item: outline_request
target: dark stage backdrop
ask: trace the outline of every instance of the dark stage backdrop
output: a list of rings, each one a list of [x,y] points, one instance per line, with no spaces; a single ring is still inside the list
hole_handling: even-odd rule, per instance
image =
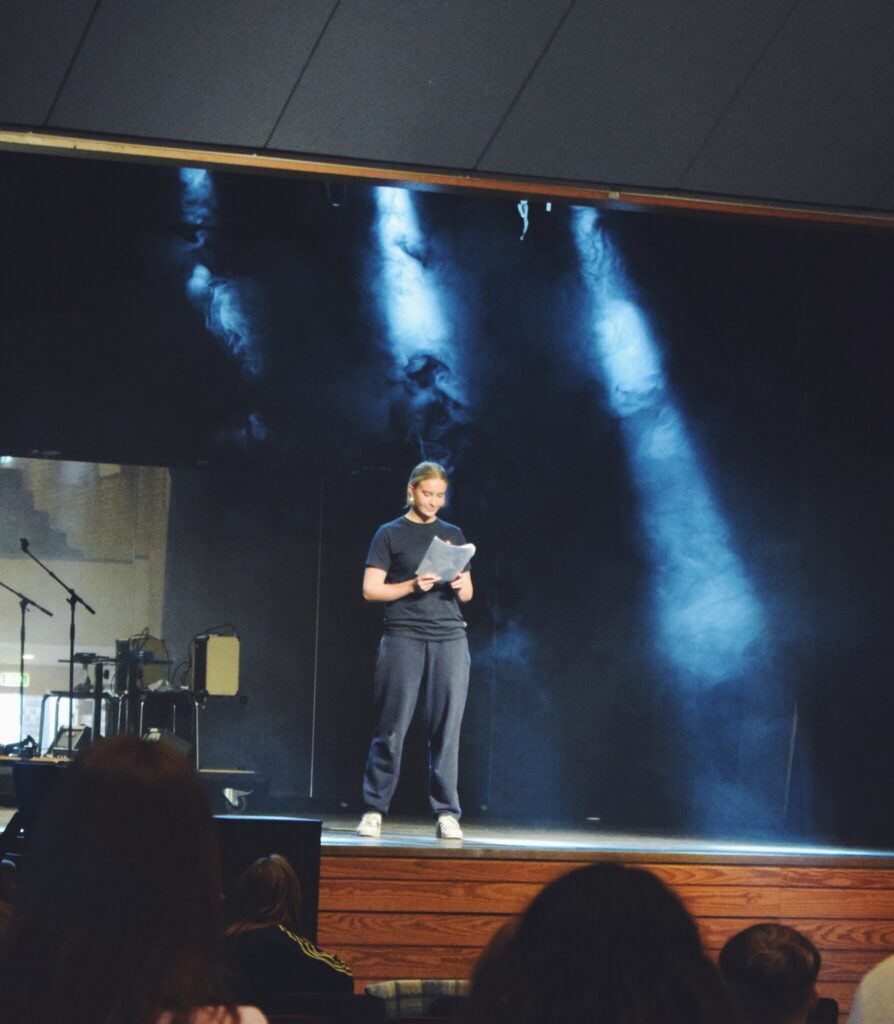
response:
[[[888,235],[818,227],[610,212],[600,215],[594,276],[585,274],[572,209],[531,206],[527,237],[515,203],[470,195],[402,194],[399,202],[362,187],[5,154],[0,162],[0,213],[5,253],[0,322],[3,368],[0,446],[7,453],[172,467],[164,625],[167,644],[182,657],[193,634],[231,622],[241,638],[245,707],[208,710],[206,762],[262,770],[281,804],[309,796],[356,804],[371,722],[371,676],[380,612],[359,599],[365,551],[376,525],[400,513],[407,471],[424,454],[448,460],[455,472],[447,517],[476,542],[476,597],[468,612],[474,671],[463,742],[461,790],[467,813],[578,821],[598,817],[604,826],[883,841],[891,837],[887,795],[894,773],[890,728],[891,432],[890,280],[894,243]],[[722,596],[681,633],[660,632],[691,596],[673,574],[704,581],[692,540],[711,531],[747,582],[754,634],[726,663],[707,668],[695,646],[715,644],[725,628]],[[670,415],[685,424],[691,489],[655,475]],[[424,740],[414,730],[395,811],[424,812]],[[635,308],[655,349],[651,356],[613,347],[608,312]],[[688,511],[710,495],[711,515],[694,520]]]

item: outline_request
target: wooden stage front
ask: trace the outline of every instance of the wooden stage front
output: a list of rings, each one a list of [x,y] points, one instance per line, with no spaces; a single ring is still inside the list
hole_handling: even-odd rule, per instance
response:
[[[821,951],[820,993],[838,999],[843,1023],[863,973],[894,951],[894,851],[760,843],[728,843],[584,830],[570,831],[464,826],[467,838],[462,844],[435,840],[431,824],[390,819],[382,840],[360,840],[355,834],[353,819],[325,819],[323,828],[318,933],[319,945],[340,955],[353,967],[358,993],[368,982],[401,978],[466,978],[481,948],[506,919],[520,912],[543,885],[572,868],[601,859],[613,859],[651,869],[677,892],[699,922],[706,947],[715,955],[728,937],[751,923],[770,920],[789,924],[807,934]],[[13,812],[6,808],[0,809],[0,827]]]
[[[318,943],[342,956],[354,969],[357,992],[368,982],[400,978],[466,978],[480,950],[505,920],[518,913],[544,884],[572,868],[606,857],[651,869],[676,891],[699,922],[706,947],[715,955],[728,936],[757,921],[779,921],[807,933],[822,953],[820,993],[838,1000],[844,1021],[860,977],[894,950],[894,851],[852,850],[802,845],[726,843],[600,833],[466,827],[467,840],[461,844],[435,840],[428,824],[392,823],[381,840],[359,840],[348,821],[324,822]]]

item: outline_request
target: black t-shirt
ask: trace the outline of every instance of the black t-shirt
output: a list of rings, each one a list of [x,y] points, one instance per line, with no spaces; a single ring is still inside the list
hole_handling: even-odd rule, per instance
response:
[[[385,570],[387,583],[399,583],[412,579],[434,536],[457,545],[467,543],[459,527],[438,519],[426,524],[416,523],[402,516],[378,528],[373,538],[365,565]],[[412,636],[427,640],[447,640],[464,636],[466,627],[455,592],[448,581],[440,581],[429,592],[416,592],[384,605],[384,629],[386,633]]]

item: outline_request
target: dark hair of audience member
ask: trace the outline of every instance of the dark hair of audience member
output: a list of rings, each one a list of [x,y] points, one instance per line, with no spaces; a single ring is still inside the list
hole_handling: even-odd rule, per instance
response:
[[[550,883],[528,906],[515,929],[499,938],[496,948],[489,949],[472,976],[469,1020],[478,1024],[540,1024],[547,1020],[568,1024],[708,1024],[731,1021],[731,1012],[716,970],[703,952],[696,924],[676,896],[651,872],[606,861],[575,870]]]
[[[256,927],[271,925],[283,925],[293,931],[298,931],[301,902],[301,889],[299,879],[290,864],[282,855],[275,854],[257,859],[238,879],[233,895],[229,915],[231,923],[227,930],[227,936],[233,936]]]
[[[720,973],[733,1001],[747,1020],[767,1024],[781,1024],[806,1020],[816,1000],[815,987],[821,964],[821,955],[809,939],[796,930],[782,924],[760,923],[735,934],[724,946],[719,957]]]
[[[5,1024],[152,1024],[167,1010],[174,1024],[188,1021],[191,1011],[202,1006],[221,1006],[221,1021],[237,1018],[225,991],[220,970],[221,925],[220,872],[213,821],[203,785],[184,758],[167,745],[123,736],[100,741],[68,768],[40,817],[31,846],[2,970],[0,1013]]]

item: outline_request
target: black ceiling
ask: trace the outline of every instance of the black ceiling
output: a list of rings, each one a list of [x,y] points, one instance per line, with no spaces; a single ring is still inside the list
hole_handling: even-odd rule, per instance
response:
[[[365,0],[43,0],[0,0],[0,126],[356,160],[365,163],[537,177],[599,185],[894,213],[894,4],[889,0]]]

